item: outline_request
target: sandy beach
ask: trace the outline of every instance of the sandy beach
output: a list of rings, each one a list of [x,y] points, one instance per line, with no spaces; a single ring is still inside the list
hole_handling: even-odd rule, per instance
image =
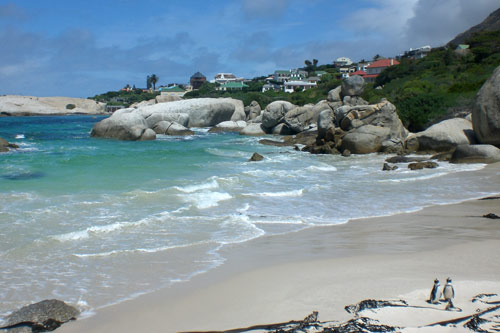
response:
[[[484,218],[489,212],[500,216],[500,198],[495,196],[481,200],[477,199],[455,204],[428,207],[416,212],[383,217],[353,220],[343,225],[314,228],[290,234],[264,237],[244,243],[224,247],[220,252],[227,260],[223,265],[207,273],[201,274],[186,282],[112,306],[97,310],[96,314],[64,325],[57,331],[64,332],[163,332],[223,330],[302,319],[314,310],[319,311],[319,321],[344,321],[353,317],[343,307],[367,299],[403,299],[421,309],[406,309],[388,308],[371,314],[385,323],[407,327],[420,327],[438,321],[459,317],[475,311],[477,306],[471,303],[472,296],[482,293],[500,293],[500,261],[497,254],[500,249],[500,220]],[[456,295],[454,303],[462,312],[444,311],[445,304],[429,305],[425,302],[437,277],[444,286],[447,277],[453,278]],[[476,172],[487,182],[497,182],[500,193],[500,164],[496,163]],[[457,328],[442,328],[440,331],[460,331],[465,329]],[[434,326],[429,331],[438,331]]]

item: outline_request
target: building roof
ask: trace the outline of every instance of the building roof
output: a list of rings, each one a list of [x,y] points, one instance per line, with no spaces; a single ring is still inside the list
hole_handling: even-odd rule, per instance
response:
[[[197,72],[191,76],[191,79],[199,79],[203,78],[206,79],[206,78],[202,73],[198,72]]]
[[[462,44],[458,45],[457,49],[469,49],[470,46],[466,44]]]
[[[220,87],[229,88],[244,88],[249,87],[249,86],[242,82],[228,82],[220,85],[222,86]]]
[[[184,92],[185,90],[178,86],[172,86],[168,87],[162,87],[161,86],[160,91],[173,92]]]
[[[367,75],[367,73],[365,71],[360,70],[356,71],[352,73],[349,74],[352,76],[356,75],[363,76]]]
[[[287,81],[289,82],[285,82],[284,85],[295,85],[312,86],[317,84],[305,81]]]
[[[372,68],[389,67],[393,65],[398,65],[399,63],[400,62],[394,59],[380,59],[367,66],[367,68]]]
[[[315,74],[318,76],[324,75],[328,73],[329,72],[323,71],[315,71]]]
[[[275,74],[290,74],[290,71],[288,70],[277,70],[276,69]]]

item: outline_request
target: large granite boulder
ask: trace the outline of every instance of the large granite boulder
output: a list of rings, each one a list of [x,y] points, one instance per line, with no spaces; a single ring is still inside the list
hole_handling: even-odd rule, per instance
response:
[[[106,114],[106,104],[89,99],[62,97],[37,97],[31,96],[5,95],[0,97],[0,114],[12,116],[29,116],[38,115],[42,116],[53,115],[80,114],[89,114],[93,115],[102,114]]]
[[[130,108],[135,108],[135,109],[150,105],[153,105],[157,103],[156,99],[149,99],[151,100],[140,101],[142,102],[132,103],[134,104],[130,105]]]
[[[293,130],[285,123],[281,123],[272,128],[273,129],[269,132],[272,134],[277,135],[292,135],[296,133],[298,133],[297,132]]]
[[[487,144],[491,144],[500,147],[500,66],[495,69],[495,70],[490,78],[485,83],[480,90],[477,96],[473,110],[472,115],[473,128],[480,143]]]
[[[342,87],[340,86],[337,87],[333,89],[328,92],[327,100],[330,102],[337,102],[342,101],[341,94]]]
[[[462,118],[451,119],[445,120],[430,127],[424,131],[415,134],[412,138],[407,140],[407,146],[416,146],[418,142],[418,151],[429,151],[436,152],[449,151],[460,145],[467,145],[475,143],[475,136],[473,131],[471,122]],[[417,143],[414,142],[416,139]]]
[[[326,133],[330,130],[335,129],[334,118],[334,112],[330,108],[319,113],[318,118],[318,137],[319,139],[323,139],[326,135]]]
[[[258,102],[254,101],[252,101],[249,106],[245,107],[245,112],[247,115],[247,120],[253,120],[258,117],[261,113],[262,111],[260,106]],[[248,114],[247,112],[248,110]]]
[[[240,131],[240,134],[243,135],[254,136],[258,136],[265,135],[266,133],[263,127],[260,123],[250,123],[244,128]]]
[[[169,102],[182,100],[182,98],[176,95],[159,95],[155,97],[155,102],[158,103],[165,103]]]
[[[182,125],[175,122],[163,121],[161,121],[154,125],[153,129],[156,134],[170,135],[175,136],[181,136],[192,135],[195,133]]]
[[[500,162],[500,149],[492,145],[484,144],[480,144],[476,145],[458,145],[452,155],[450,162],[453,163],[491,163]]]
[[[173,122],[177,123],[185,127],[187,127],[189,123],[189,115],[185,113],[154,113],[149,116],[145,118],[148,127],[152,128],[158,123],[162,121]],[[116,112],[120,112],[122,110],[120,110]]]
[[[14,312],[5,318],[5,324],[0,329],[7,329],[7,332],[36,332],[53,331],[68,321],[76,319],[80,312],[75,308],[59,300],[46,300],[23,307],[17,311]]]
[[[213,133],[222,132],[238,132],[240,131],[248,125],[245,121],[226,121],[218,124],[214,127],[209,130],[209,132]]]
[[[91,137],[99,137],[133,141],[138,140],[142,140],[143,135],[148,138],[150,133],[145,133],[148,128],[146,121],[140,114],[128,112],[130,113],[116,113],[112,116],[101,121],[95,124],[91,132]]]
[[[347,149],[352,153],[357,154],[364,154],[378,152],[382,149],[382,143],[390,138],[390,129],[386,127],[375,126],[371,125],[366,125],[350,131],[342,138],[341,150],[343,151]]]
[[[276,101],[269,104],[265,109],[262,115],[262,125],[266,128],[270,129],[274,127],[278,124],[284,121],[285,114],[295,108],[296,106],[289,102],[285,101]]]
[[[304,106],[302,107],[297,107],[291,110],[285,114],[284,119],[285,124],[294,132],[297,133],[302,132],[312,124],[317,122],[318,114],[314,111],[313,107]]]
[[[341,91],[341,92],[344,97],[347,96],[359,96],[363,94],[364,88],[366,84],[364,79],[360,76],[358,75],[354,75],[356,76],[351,76],[342,80]]]

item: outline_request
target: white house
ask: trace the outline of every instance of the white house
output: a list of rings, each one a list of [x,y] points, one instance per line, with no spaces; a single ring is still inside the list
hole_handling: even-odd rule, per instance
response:
[[[284,83],[284,92],[291,93],[295,92],[296,89],[308,90],[317,85],[318,84],[314,83],[303,81],[289,81]]]
[[[245,80],[242,78],[238,78],[232,73],[219,73],[215,75],[215,78],[213,82],[223,84],[229,82],[241,82]]]
[[[349,66],[353,64],[353,63],[350,58],[344,57],[340,57],[335,60],[334,63],[336,67],[340,67]]]

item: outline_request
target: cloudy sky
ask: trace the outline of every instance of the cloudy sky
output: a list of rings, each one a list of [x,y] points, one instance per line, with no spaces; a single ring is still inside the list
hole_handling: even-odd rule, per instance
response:
[[[154,73],[160,77],[159,84],[186,83],[194,72],[200,71],[210,79],[218,72],[229,72],[248,78],[270,74],[275,70],[302,67],[305,59],[318,59],[320,64],[330,63],[339,56],[346,56],[356,61],[379,54],[387,57],[396,55],[411,47],[443,45],[459,33],[480,22],[491,12],[499,7],[498,0],[238,0],[93,0],[79,1],[57,0],[0,0],[0,95],[9,94],[85,97],[112,90],[118,90],[127,84],[145,87],[146,75]]]

